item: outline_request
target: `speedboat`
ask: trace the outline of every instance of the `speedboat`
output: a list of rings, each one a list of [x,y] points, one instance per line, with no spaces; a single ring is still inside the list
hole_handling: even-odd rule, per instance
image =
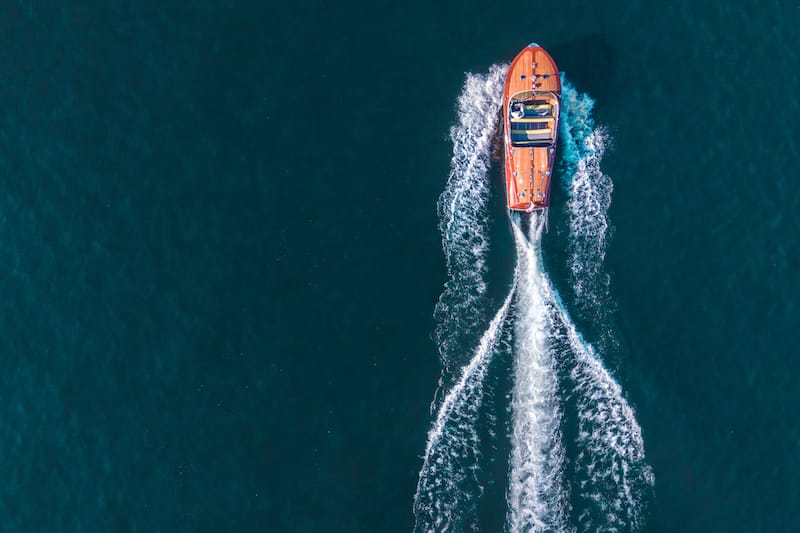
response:
[[[505,170],[507,202],[508,209],[527,212],[548,208],[558,135],[559,117],[561,103],[561,86],[559,72],[553,59],[544,49],[535,43],[531,43],[518,54],[510,65],[505,81],[503,103]]]

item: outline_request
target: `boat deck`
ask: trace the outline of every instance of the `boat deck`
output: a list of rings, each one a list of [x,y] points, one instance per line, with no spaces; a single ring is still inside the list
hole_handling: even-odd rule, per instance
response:
[[[557,67],[548,54],[539,46],[529,46],[520,53],[511,64],[507,75],[504,96],[505,147],[507,194],[508,207],[512,209],[529,210],[548,206],[557,135],[561,85]],[[512,113],[512,105],[519,108]]]

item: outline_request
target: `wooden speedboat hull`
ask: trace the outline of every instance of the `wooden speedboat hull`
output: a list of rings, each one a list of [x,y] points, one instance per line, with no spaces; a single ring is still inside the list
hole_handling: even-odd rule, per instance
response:
[[[530,211],[548,208],[558,136],[558,128],[561,105],[561,84],[557,66],[549,54],[536,43],[532,43],[520,52],[510,65],[505,82],[503,104],[505,172],[508,209]]]

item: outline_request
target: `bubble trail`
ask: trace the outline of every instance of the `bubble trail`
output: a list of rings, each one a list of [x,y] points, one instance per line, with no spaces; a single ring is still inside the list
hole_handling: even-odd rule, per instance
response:
[[[585,93],[580,93],[564,78],[562,82],[564,107],[563,124],[563,159],[565,163],[564,183],[568,196],[566,207],[568,216],[569,256],[570,282],[579,310],[592,318],[605,320],[613,304],[609,295],[610,278],[603,268],[610,227],[607,212],[610,206],[613,189],[613,180],[601,171],[600,164],[608,144],[608,135],[604,128],[595,126],[592,111],[595,102]]]
[[[469,502],[475,496],[466,489],[479,487],[476,475],[479,452],[479,439],[475,425],[483,395],[483,383],[503,328],[516,287],[516,280],[507,297],[484,333],[471,361],[463,370],[460,378],[447,394],[441,404],[435,421],[430,429],[414,502],[416,521],[415,531],[461,531],[465,520],[469,519]]]
[[[555,328],[552,300],[548,298],[549,281],[541,269],[539,244],[547,215],[543,213],[533,213],[531,220],[530,240],[525,237],[516,217],[511,220],[517,249],[519,274],[518,293],[516,304],[514,386],[512,396],[512,419],[510,473],[508,500],[509,508],[508,523],[511,532],[569,531],[569,489],[564,482],[563,469],[565,457],[560,426],[562,415],[559,403],[557,362],[551,347]]]
[[[654,484],[653,472],[646,463],[642,435],[633,410],[625,399],[622,389],[604,365],[598,353],[581,336],[557,294],[553,291],[558,317],[574,359],[571,374],[578,413],[578,455],[575,460],[579,483],[577,493],[582,511],[578,517],[581,530],[613,531],[640,529],[643,524],[644,506]],[[613,188],[612,179],[601,171],[600,165],[608,143],[608,135],[602,127],[596,127],[592,114],[594,102],[587,94],[578,92],[565,78],[563,84],[565,131],[564,150],[566,166],[564,183],[567,189],[570,283],[578,310],[606,330],[602,342],[607,348],[618,345],[608,324],[613,305],[610,295],[610,279],[603,266],[610,229],[608,214]]]
[[[438,201],[439,224],[449,277],[435,310],[438,325],[435,334],[443,364],[438,394],[446,390],[446,383],[455,379],[436,410],[436,400],[431,405],[437,414],[429,433],[414,500],[415,531],[461,531],[472,518],[474,503],[481,490],[477,479],[479,442],[476,424],[483,397],[483,381],[500,337],[514,291],[514,287],[480,339],[476,337],[485,325],[485,261],[489,246],[487,205],[489,195],[488,170],[490,165],[493,136],[497,125],[506,65],[493,65],[486,74],[469,74],[458,100],[458,123],[451,128],[450,134],[453,144],[453,155],[447,184]],[[477,348],[470,362],[463,361],[465,347],[477,344]]]
[[[625,399],[622,389],[605,367],[590,344],[585,342],[555,295],[559,319],[576,360],[569,376],[573,382],[578,414],[578,455],[575,460],[580,485],[577,491],[583,510],[578,518],[581,531],[614,531],[639,530],[643,525],[644,505],[654,484],[654,477],[651,469],[645,461],[644,442],[633,410]]]
[[[438,323],[435,336],[445,369],[444,376],[449,373],[450,367],[459,368],[466,362],[461,358],[465,347],[474,345],[485,324],[485,290],[486,255],[489,249],[487,204],[489,196],[488,170],[491,162],[492,143],[498,119],[504,79],[507,65],[493,65],[486,74],[469,74],[458,100],[458,123],[451,128],[450,135],[453,145],[450,174],[437,206],[442,243],[449,277],[434,313]]]

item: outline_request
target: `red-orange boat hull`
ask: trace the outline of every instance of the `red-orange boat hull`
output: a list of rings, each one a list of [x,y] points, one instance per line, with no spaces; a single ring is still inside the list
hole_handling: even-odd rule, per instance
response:
[[[539,46],[533,43],[518,54],[509,67],[504,88],[503,107],[505,170],[507,201],[508,208],[514,210],[531,211],[548,207],[555,159],[561,103],[561,86],[559,72],[551,56]]]

